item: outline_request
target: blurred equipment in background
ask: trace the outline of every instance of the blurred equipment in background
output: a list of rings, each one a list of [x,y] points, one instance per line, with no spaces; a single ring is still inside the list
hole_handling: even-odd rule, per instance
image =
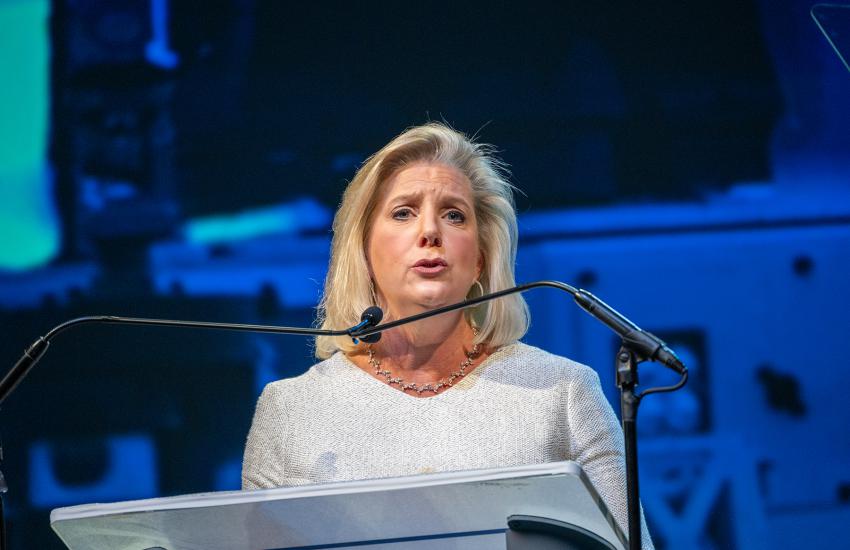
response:
[[[172,235],[180,221],[174,158],[176,130],[172,113],[176,74],[171,70],[176,64],[176,55],[164,63],[168,43],[162,2],[131,1],[104,2],[55,2],[52,31],[55,56],[53,68],[53,160],[57,170],[57,189],[65,229],[64,256],[73,259],[97,259],[102,269],[101,291],[108,292],[109,284],[143,285],[147,247],[151,242]]]
[[[819,188],[815,180],[805,194],[796,186],[741,185],[706,201],[647,205],[627,205],[531,213],[521,217],[518,280],[552,279],[586,281],[587,289],[615,303],[625,316],[640,311],[642,325],[680,352],[692,373],[687,387],[665,398],[646,402],[641,411],[642,496],[656,545],[665,548],[774,548],[829,547],[850,519],[850,507],[841,495],[847,484],[850,442],[844,385],[835,383],[834,369],[843,364],[850,307],[850,255],[850,192]],[[609,358],[618,347],[608,334],[576,313],[565,319],[558,304],[528,293],[534,324],[528,341],[595,367],[606,391],[614,382]],[[668,371],[647,365],[641,370],[641,387],[674,382]],[[645,292],[654,285],[658,292]]]

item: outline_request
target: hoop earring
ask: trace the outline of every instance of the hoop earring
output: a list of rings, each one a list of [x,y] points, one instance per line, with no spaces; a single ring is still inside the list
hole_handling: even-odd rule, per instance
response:
[[[475,337],[477,337],[480,329],[479,325],[476,321],[476,317],[480,310],[481,304],[468,310],[465,314],[468,322],[473,330]],[[484,289],[482,283],[476,279],[471,288],[467,299],[474,298],[473,288],[477,285],[480,292],[479,297],[484,295]]]
[[[480,291],[480,292],[479,296],[483,296],[485,294],[483,286],[480,280],[475,280],[472,286],[477,285]]]

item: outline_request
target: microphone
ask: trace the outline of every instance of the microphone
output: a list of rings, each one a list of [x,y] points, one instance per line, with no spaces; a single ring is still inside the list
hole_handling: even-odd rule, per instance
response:
[[[651,360],[661,363],[681,375],[687,371],[686,367],[673,350],[668,347],[664,341],[652,334],[641,329],[602,300],[586,290],[580,289],[574,295],[574,300],[580,307],[605,324],[620,336],[628,346],[644,360]]]
[[[353,335],[356,331],[377,326],[383,318],[383,312],[379,306],[369,306],[361,315],[361,322],[350,329],[349,331],[355,344],[358,344],[358,337]],[[359,340],[368,343],[373,343],[378,342],[381,338],[381,332],[378,332],[360,337]]]
[[[470,307],[504,296],[540,287],[551,287],[570,293],[580,307],[605,324],[620,336],[625,344],[639,356],[640,360],[649,360],[658,362],[682,375],[687,372],[687,368],[674,352],[659,338],[648,332],[643,330],[603,301],[589,292],[558,281],[540,281],[521,285],[400,319],[378,326],[376,322],[371,328],[362,322],[351,331],[352,338],[370,342],[366,339],[379,335],[381,331],[447,312]],[[362,313],[361,319],[365,319],[368,311],[379,308],[372,306]]]

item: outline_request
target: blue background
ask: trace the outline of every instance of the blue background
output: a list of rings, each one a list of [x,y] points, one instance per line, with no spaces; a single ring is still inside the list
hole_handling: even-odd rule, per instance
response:
[[[204,2],[2,0],[0,8],[0,359],[10,367],[32,341],[61,321],[88,313],[306,326],[312,323],[326,269],[332,215],[345,185],[363,159],[407,126],[440,119],[499,147],[519,188],[520,240],[517,280],[559,279],[589,289],[681,352],[693,374],[685,390],[646,398],[640,413],[641,495],[658,548],[755,548],[846,547],[844,528],[850,521],[850,431],[844,379],[850,298],[850,75],[815,24],[804,2],[657,2],[651,7],[571,2],[519,6],[477,1],[456,5],[324,8],[266,0]],[[91,325],[62,335],[1,411],[11,549],[63,547],[49,529],[48,510],[59,506],[238,488],[241,454],[257,395],[266,382],[301,372],[313,363],[309,344],[300,338]],[[552,290],[528,293],[533,325],[526,341],[594,366],[616,408],[612,361],[618,343],[609,331]],[[643,387],[669,383],[672,375],[651,363],[640,368]]]

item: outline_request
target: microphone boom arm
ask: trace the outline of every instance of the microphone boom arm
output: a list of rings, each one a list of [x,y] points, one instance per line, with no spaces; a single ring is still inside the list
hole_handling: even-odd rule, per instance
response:
[[[0,382],[0,404],[2,404],[45,353],[51,341],[59,334],[74,327],[86,324],[116,324],[176,327],[282,334],[340,336],[351,335],[355,329],[363,325],[363,322],[347,330],[332,330],[264,325],[194,321],[143,318],[112,316],[85,316],[66,321],[53,328],[45,335],[37,339],[26,351]]]
[[[571,294],[578,305],[587,312],[608,326],[621,337],[626,345],[636,353],[641,361],[646,360],[657,361],[674,370],[681,375],[686,373],[687,369],[673,351],[660,339],[648,332],[644,331],[606,303],[589,292],[558,281],[545,280],[520,285],[397,320],[371,327],[352,330],[351,337],[360,338],[368,336],[412,322],[451,311],[468,308],[500,297],[541,287],[553,287]]]

